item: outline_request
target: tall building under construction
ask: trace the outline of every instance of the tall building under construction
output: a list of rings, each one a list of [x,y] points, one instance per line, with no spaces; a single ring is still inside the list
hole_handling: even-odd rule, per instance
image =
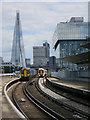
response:
[[[12,51],[11,60],[12,64],[14,64],[16,66],[21,67],[25,67],[26,66],[25,61],[25,57],[24,46],[23,42],[22,33],[21,25],[19,12],[17,10],[16,14],[16,18],[14,31],[13,40]]]

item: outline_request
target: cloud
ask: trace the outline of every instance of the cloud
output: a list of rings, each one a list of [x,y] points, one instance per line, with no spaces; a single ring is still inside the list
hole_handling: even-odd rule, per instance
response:
[[[44,2],[37,3],[28,2],[30,3],[24,2],[26,3],[20,2],[22,3],[15,2],[12,2],[8,3],[2,3],[2,22],[3,42],[3,49],[7,49],[5,50],[3,50],[3,56],[5,60],[6,61],[10,59],[11,58],[7,56],[9,55],[9,56],[11,55],[11,51],[12,45],[14,28],[15,22],[16,10],[19,10],[20,14],[21,26],[22,24],[23,38],[24,44],[26,57],[33,58],[32,52],[33,50],[33,46],[37,46],[42,45],[45,40],[46,40],[50,43],[51,49],[51,55],[53,55],[52,48],[53,48],[52,43],[52,37],[56,27],[57,23],[62,22],[60,21],[65,21],[69,20],[72,16],[84,16],[86,21],[88,20],[87,3],[72,3],[74,2],[66,3],[67,2],[59,3],[55,2],[55,3],[48,2],[42,3]]]
[[[0,19],[0,56],[2,56],[2,28],[1,30],[2,26],[2,19]],[[2,18],[2,4],[0,2],[0,18]]]

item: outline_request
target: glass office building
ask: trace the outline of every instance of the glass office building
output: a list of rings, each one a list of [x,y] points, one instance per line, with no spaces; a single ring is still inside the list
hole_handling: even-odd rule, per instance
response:
[[[83,17],[72,17],[70,21],[68,22],[61,22],[58,24],[57,25],[56,29],[53,36],[53,45],[56,50],[59,46],[59,54],[58,58],[60,59],[60,70],[68,70],[72,71],[73,70],[77,70],[78,68],[76,64],[71,64],[73,63],[66,62],[63,60],[61,59],[69,56],[75,55],[88,51],[88,49],[87,48],[79,47],[82,45],[88,43],[88,39],[87,41],[88,35],[88,22],[84,22],[83,19]]]

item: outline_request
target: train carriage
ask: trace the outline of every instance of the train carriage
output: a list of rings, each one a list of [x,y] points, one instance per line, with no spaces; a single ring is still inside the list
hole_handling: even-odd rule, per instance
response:
[[[39,68],[38,71],[38,75],[39,77],[43,77],[47,75],[47,70],[46,70],[43,68]]]
[[[21,76],[20,74],[21,80],[29,80],[30,78],[30,68],[22,68],[21,71]]]
[[[20,72],[20,76],[21,80],[23,80],[28,81],[30,78],[31,77],[35,75],[36,75],[36,70],[28,68],[22,68]]]

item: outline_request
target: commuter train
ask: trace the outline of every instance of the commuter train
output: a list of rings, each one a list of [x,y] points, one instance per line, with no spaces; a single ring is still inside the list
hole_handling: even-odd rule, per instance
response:
[[[23,80],[29,80],[30,78],[31,77],[35,75],[36,75],[36,70],[35,69],[27,68],[22,68],[20,71],[20,79]]]
[[[47,75],[47,70],[46,70],[43,68],[39,68],[38,71],[38,75],[39,77],[43,77]]]

